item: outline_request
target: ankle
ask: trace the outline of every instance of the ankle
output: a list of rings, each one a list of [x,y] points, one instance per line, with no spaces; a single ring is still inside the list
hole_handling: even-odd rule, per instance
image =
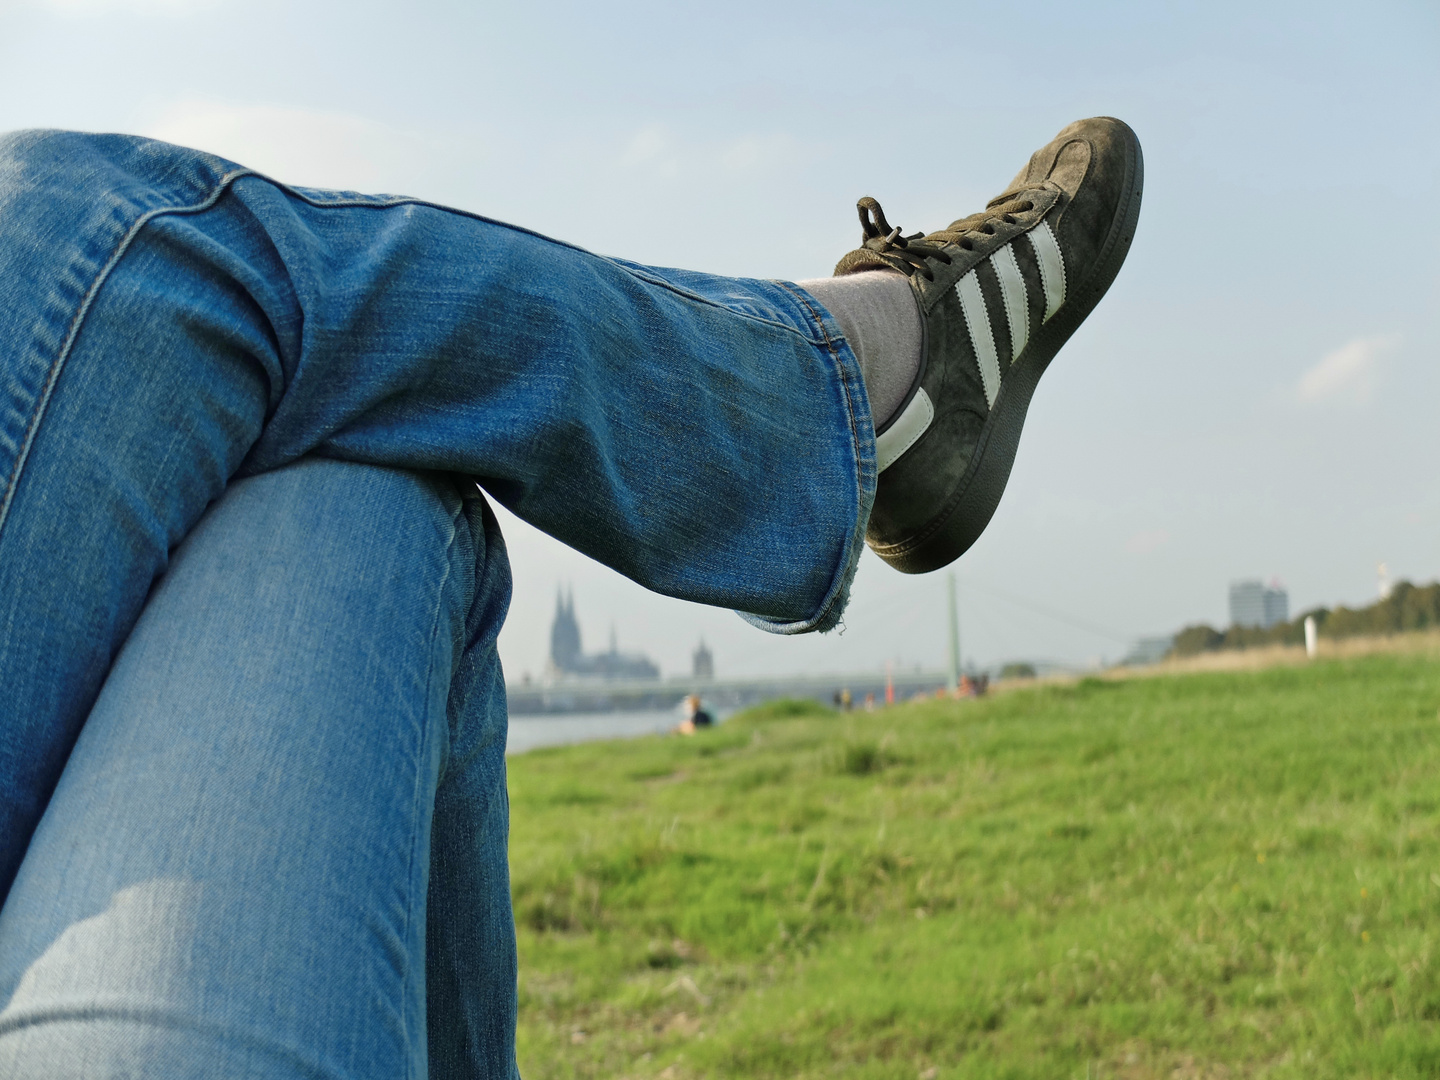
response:
[[[798,282],[831,313],[856,356],[870,403],[873,423],[877,431],[885,427],[908,397],[920,373],[924,326],[907,277],[895,271],[879,270]]]

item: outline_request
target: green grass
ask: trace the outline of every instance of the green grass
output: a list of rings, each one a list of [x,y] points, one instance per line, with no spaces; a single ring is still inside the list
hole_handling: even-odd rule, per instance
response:
[[[521,955],[519,1057],[526,1080],[560,1077],[1306,1077],[1435,1077],[1440,1069],[1440,665],[1423,657],[1384,655],[1296,668],[1041,687],[974,702],[934,702],[845,717],[793,702],[758,709],[692,739],[658,738],[533,752],[511,760],[513,886]]]

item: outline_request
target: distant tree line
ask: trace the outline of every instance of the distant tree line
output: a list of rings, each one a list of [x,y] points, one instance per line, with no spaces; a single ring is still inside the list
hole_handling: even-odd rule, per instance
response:
[[[1337,607],[1332,609],[1321,607],[1302,613],[1292,620],[1265,629],[1233,626],[1222,632],[1204,624],[1188,626],[1176,635],[1170,655],[1177,657],[1193,656],[1205,652],[1275,644],[1304,645],[1304,619],[1313,615],[1320,635],[1331,639],[1385,635],[1440,625],[1440,581],[1419,587],[1403,580],[1395,585],[1389,597],[1362,608]]]

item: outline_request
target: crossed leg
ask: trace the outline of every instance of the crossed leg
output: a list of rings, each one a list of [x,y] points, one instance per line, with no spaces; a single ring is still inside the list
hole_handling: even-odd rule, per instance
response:
[[[495,641],[510,595],[504,546],[484,500],[444,477],[307,458],[294,465],[233,484],[179,548],[119,656],[77,743],[0,918],[0,1075],[19,1078],[188,1077],[509,1077],[514,1074],[515,951],[506,862],[505,705]]]
[[[521,517],[658,592],[739,609],[782,633],[825,628],[838,621],[861,548],[875,480],[871,423],[857,363],[828,313],[795,286],[633,266],[483,219],[411,200],[292,190],[202,153],[133,138],[39,133],[0,139],[0,688],[0,897],[4,894],[94,699],[171,552],[234,478],[265,473],[312,454],[370,464],[471,475]]]

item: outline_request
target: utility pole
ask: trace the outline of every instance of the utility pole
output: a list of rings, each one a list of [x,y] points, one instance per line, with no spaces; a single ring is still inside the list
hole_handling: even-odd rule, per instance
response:
[[[947,683],[947,688],[952,695],[958,690],[961,662],[956,579],[953,571],[947,573],[949,628],[949,669]]]

